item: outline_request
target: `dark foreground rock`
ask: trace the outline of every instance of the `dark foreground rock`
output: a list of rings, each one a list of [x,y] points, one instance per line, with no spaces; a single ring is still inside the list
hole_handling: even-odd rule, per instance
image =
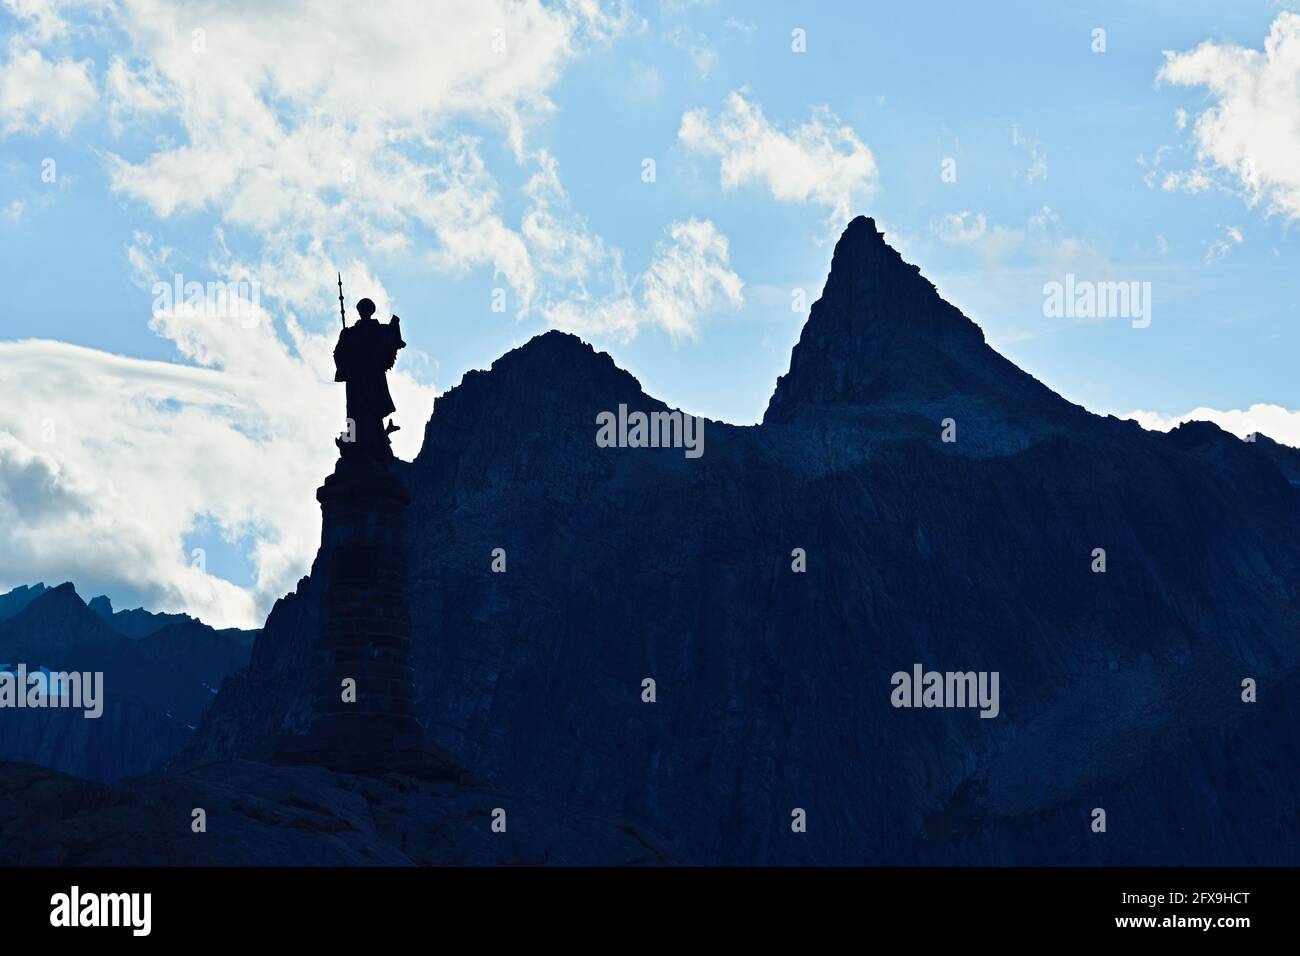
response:
[[[651,864],[671,862],[659,839],[609,816],[546,808],[487,788],[449,783],[428,783],[394,773],[380,778],[335,773],[321,768],[272,766],[243,759],[199,766],[186,772],[125,780],[112,785],[88,781],[30,764],[0,764],[0,866],[225,866]],[[192,832],[193,810],[206,811],[206,833]],[[493,832],[493,811],[505,810],[505,833]]]

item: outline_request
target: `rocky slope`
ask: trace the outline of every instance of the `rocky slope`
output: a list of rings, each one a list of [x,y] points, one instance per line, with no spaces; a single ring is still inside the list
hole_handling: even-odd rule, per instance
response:
[[[759,427],[706,422],[704,457],[687,460],[681,449],[597,448],[596,417],[601,411],[665,409],[607,356],[560,332],[540,336],[438,398],[419,458],[402,472],[413,494],[408,535],[421,714],[430,734],[480,776],[552,806],[596,807],[666,835],[689,861],[707,863],[1295,863],[1300,785],[1296,765],[1300,512],[1292,449],[1240,441],[1207,424],[1159,434],[1073,406],[988,348],[979,332],[860,217],[839,240],[828,280]],[[269,734],[301,731],[311,716],[304,669],[319,631],[322,583],[317,569],[274,609],[245,673],[227,683],[185,755],[187,764],[254,753]],[[982,720],[973,709],[894,709],[890,675],[916,663],[941,671],[998,671],[1001,715]],[[1242,679],[1258,681],[1258,703],[1242,702]],[[1093,808],[1107,810],[1107,833],[1091,832]],[[507,572],[490,571],[492,549],[506,549]],[[794,809],[807,811],[807,833],[791,832]],[[643,679],[656,681],[657,701],[642,702]],[[794,548],[806,551],[807,571],[792,571]],[[1106,550],[1106,572],[1093,572],[1096,548]],[[954,420],[956,441],[942,441],[944,419]]]

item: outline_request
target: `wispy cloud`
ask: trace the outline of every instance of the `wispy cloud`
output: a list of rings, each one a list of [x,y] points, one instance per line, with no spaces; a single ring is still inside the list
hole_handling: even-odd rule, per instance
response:
[[[855,201],[872,193],[877,186],[878,170],[872,150],[827,108],[817,108],[809,120],[785,132],[768,120],[759,106],[749,100],[747,89],[730,93],[724,109],[715,117],[703,108],[687,112],[682,118],[678,138],[689,150],[719,158],[721,186],[730,189],[750,183],[763,184],[778,201],[809,203],[827,208],[830,219],[841,224],[851,216]]]
[[[718,308],[736,308],[743,304],[743,281],[729,266],[728,241],[710,221],[692,220],[671,224],[666,240],[660,243],[648,268],[634,280],[617,273],[612,294],[600,297],[585,294],[564,299],[544,311],[551,325],[583,333],[609,335],[630,340],[643,326],[659,327],[675,338],[696,336],[701,318]]]

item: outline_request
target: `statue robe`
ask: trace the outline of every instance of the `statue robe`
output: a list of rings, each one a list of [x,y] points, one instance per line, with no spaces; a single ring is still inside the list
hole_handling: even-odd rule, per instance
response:
[[[395,363],[397,352],[407,344],[401,338],[399,319],[395,316],[389,324],[382,324],[373,318],[360,320],[342,330],[333,354],[336,367],[335,381],[346,383],[347,416],[362,430],[366,430],[396,410],[387,386],[386,373]]]

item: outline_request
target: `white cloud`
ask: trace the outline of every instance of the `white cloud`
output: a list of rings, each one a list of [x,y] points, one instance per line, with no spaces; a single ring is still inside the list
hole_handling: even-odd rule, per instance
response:
[[[345,4],[213,5],[195,0],[130,0],[121,7],[121,25],[134,47],[111,61],[106,82],[113,125],[173,120],[182,133],[144,157],[110,155],[113,189],[167,219],[181,212],[213,210],[224,223],[251,231],[275,250],[300,252],[319,242],[328,250],[359,244],[376,253],[405,252],[417,244],[432,246],[429,263],[452,272],[487,264],[514,287],[523,312],[528,309],[539,280],[524,238],[501,218],[498,184],[481,158],[479,139],[452,131],[463,120],[497,128],[523,163],[529,130],[555,110],[548,93],[585,44],[618,35],[628,24],[626,6],[575,0],[559,5],[503,0],[450,0],[435,18],[419,3],[378,0],[362,9]]]
[[[743,303],[741,279],[728,268],[728,241],[710,222],[692,219],[684,223],[674,223],[669,230],[670,242],[660,245],[655,258],[641,279],[642,299],[648,319],[676,336],[695,334],[695,318],[724,303],[737,308]]]
[[[1050,207],[1044,206],[1029,216],[1024,226],[1008,226],[992,223],[984,213],[965,211],[945,214],[931,224],[931,233],[942,242],[949,245],[970,247],[990,265],[1003,264],[1014,256],[1049,265],[1071,265],[1076,267],[1088,260],[1095,266],[1095,252],[1085,243],[1058,233],[1059,216]]]
[[[30,49],[14,52],[0,70],[0,132],[7,134],[37,132],[51,128],[64,135],[97,104],[99,96],[91,73],[92,63],[88,60],[78,62],[65,58],[51,63],[39,50]]]
[[[1211,177],[1202,169],[1195,168],[1190,170],[1180,171],[1167,171],[1161,183],[1161,187],[1165,192],[1184,191],[1193,194],[1204,192],[1212,188],[1214,183]]]
[[[176,105],[170,98],[162,79],[151,64],[145,63],[133,68],[120,56],[114,56],[110,62],[106,77],[106,90],[110,108],[110,120],[116,133],[120,134],[125,121],[157,116]]]
[[[62,12],[70,7],[87,6],[94,0],[4,0],[4,7],[17,19],[24,22],[25,26],[23,33],[18,39],[39,45],[64,36],[68,31],[68,24]]]
[[[550,325],[580,334],[630,340],[644,327],[660,328],[675,339],[695,337],[701,319],[722,306],[736,307],[743,303],[741,279],[729,267],[728,239],[709,221],[692,220],[670,224],[666,239],[657,244],[652,260],[641,276],[629,277],[624,269],[622,249],[608,247],[602,237],[592,232],[584,218],[574,213],[559,177],[558,162],[547,150],[539,150],[533,157],[539,168],[522,190],[529,201],[519,232],[529,254],[529,261],[546,293],[539,295],[540,311]]]
[[[1146,429],[1166,431],[1190,421],[1208,421],[1243,439],[1253,433],[1259,433],[1289,446],[1300,447],[1300,411],[1293,411],[1274,404],[1256,404],[1245,410],[1222,410],[1200,407],[1180,415],[1168,416],[1155,412],[1138,410],[1123,416],[1136,421]]]
[[[319,542],[319,511],[309,492],[329,471],[337,454],[331,440],[344,416],[342,391],[333,383],[332,334],[310,334],[288,313],[288,342],[276,335],[268,313],[247,299],[239,319],[210,314],[190,303],[157,311],[151,328],[175,343],[187,364],[137,360],[54,341],[0,342],[0,392],[6,395],[0,442],[0,580],[91,579],[138,596],[151,608],[188,611],[215,625],[259,626],[273,601],[294,586]],[[213,524],[231,540],[254,537],[255,586],[243,588],[191,565],[184,541],[203,523]],[[409,458],[418,448],[434,392],[400,369],[389,376],[403,430],[394,435],[395,452]],[[148,269],[153,253],[144,243],[135,250],[136,266]]]
[[[1166,61],[1157,78],[1174,85],[1207,87],[1215,102],[1191,122],[1200,168],[1166,177],[1165,188],[1201,191],[1209,186],[1207,170],[1217,172],[1240,190],[1251,205],[1263,201],[1270,212],[1279,212],[1291,219],[1300,219],[1300,125],[1295,121],[1300,112],[1300,14],[1284,10],[1274,19],[1261,51],[1232,44],[1207,41],[1187,53],[1166,52]]]
[[[949,244],[965,244],[977,241],[985,237],[989,231],[987,217],[982,213],[972,213],[967,210],[957,213],[947,213],[935,223],[933,230],[940,240]]]
[[[787,133],[769,122],[760,108],[746,98],[747,89],[730,93],[725,109],[714,119],[703,108],[684,113],[679,130],[679,139],[689,150],[719,157],[721,185],[728,189],[752,182],[765,184],[775,199],[787,202],[811,203],[827,208],[831,220],[843,223],[851,217],[855,200],[874,191],[879,173],[871,150],[826,108],[815,109],[811,119]]]
[[[523,219],[520,232],[531,253],[533,263],[539,271],[560,280],[580,283],[605,262],[607,255],[602,238],[590,232],[585,222],[570,211],[568,197],[560,182],[558,163],[549,152],[542,150],[536,156],[538,171],[525,186],[524,193],[532,202]]]
[[[623,275],[616,256],[612,294],[599,298],[584,292],[547,307],[543,312],[551,325],[584,334],[611,335],[627,340],[635,336],[642,326],[658,326],[675,338],[696,336],[700,319],[714,309],[743,305],[743,280],[729,268],[728,242],[711,221],[691,220],[671,224],[666,241],[660,243],[648,268],[633,282]]]

